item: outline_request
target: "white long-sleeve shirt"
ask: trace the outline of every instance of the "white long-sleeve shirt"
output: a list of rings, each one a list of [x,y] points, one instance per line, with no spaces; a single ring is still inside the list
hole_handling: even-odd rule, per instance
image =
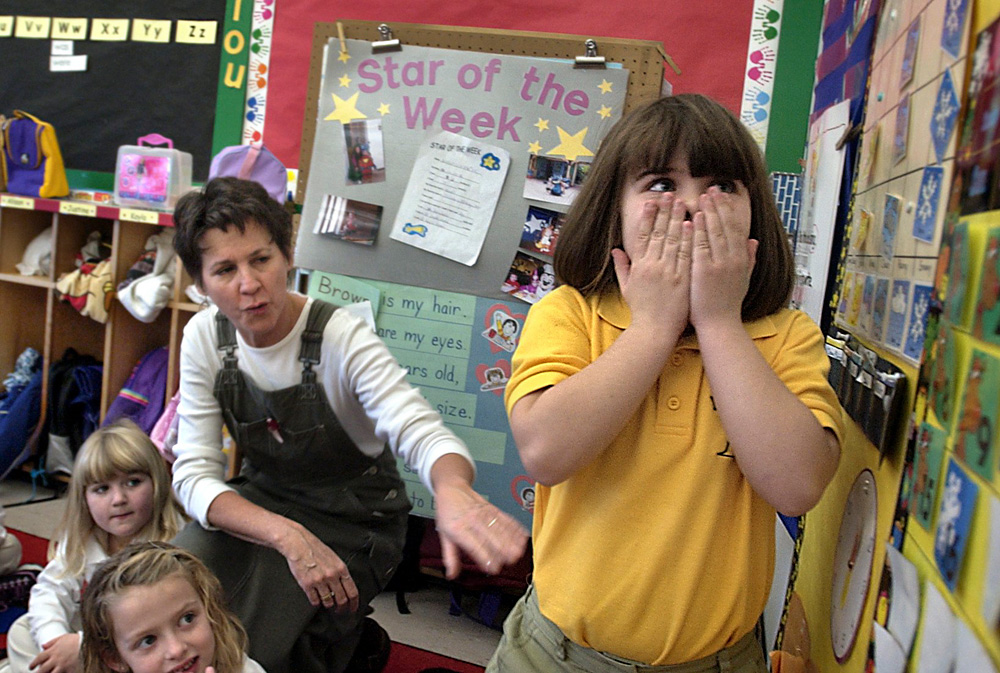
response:
[[[362,452],[375,458],[386,444],[414,470],[430,490],[430,468],[438,458],[452,452],[463,456],[475,468],[466,446],[446,427],[437,411],[406,380],[406,373],[381,340],[363,320],[342,309],[335,312],[324,329],[321,362],[313,368],[343,429]],[[174,448],[173,484],[176,494],[190,516],[209,529],[207,515],[210,504],[220,494],[234,489],[225,484],[226,457],[221,450],[222,412],[213,392],[216,375],[223,365],[223,354],[217,347],[215,319],[218,309],[213,307],[197,313],[185,327],[181,351],[181,400],[179,406],[178,441]],[[277,390],[301,383],[302,364],[298,359],[304,330],[313,298],[309,298],[291,332],[277,344],[264,348],[251,347],[236,333],[238,367],[263,391]]]
[[[84,552],[84,572],[82,576],[66,574],[66,559],[62,551],[65,547],[65,541],[61,541],[58,552],[38,576],[36,584],[32,587],[29,601],[28,618],[31,633],[38,647],[59,636],[80,631],[82,624],[80,620],[80,609],[81,591],[101,562],[109,557],[96,538],[92,536],[87,539]]]

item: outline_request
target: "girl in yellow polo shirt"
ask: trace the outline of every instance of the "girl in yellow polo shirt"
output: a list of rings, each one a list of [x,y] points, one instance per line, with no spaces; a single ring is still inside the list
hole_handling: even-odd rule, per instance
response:
[[[562,285],[531,307],[506,389],[506,405],[522,461],[537,484],[533,522],[534,584],[506,621],[504,637],[487,671],[633,671],[636,664],[666,671],[767,671],[756,628],[767,599],[773,570],[775,511],[797,516],[815,505],[835,471],[840,452],[841,410],[826,377],[828,366],[820,330],[806,314],[786,308],[793,283],[793,262],[760,151],[745,127],[726,108],[703,96],[687,94],[657,100],[620,121],[607,136],[568,215],[555,252],[555,271]]]

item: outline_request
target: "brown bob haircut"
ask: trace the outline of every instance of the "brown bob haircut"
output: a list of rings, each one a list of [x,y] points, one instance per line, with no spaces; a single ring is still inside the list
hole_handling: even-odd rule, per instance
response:
[[[771,190],[770,179],[759,148],[744,125],[728,109],[700,94],[683,94],[659,99],[634,111],[618,122],[604,139],[582,187],[568,213],[553,260],[558,278],[587,296],[619,291],[611,251],[623,245],[621,206],[627,184],[644,172],[665,172],[678,151],[687,154],[691,176],[709,176],[721,180],[740,180],[748,190],[751,207],[750,237],[759,241],[754,268],[740,314],[745,323],[774,313],[788,305],[795,272],[786,233]]]
[[[234,225],[241,233],[245,233],[248,223],[256,223],[265,229],[286,259],[290,261],[292,257],[292,222],[290,213],[269,195],[266,189],[257,182],[229,177],[218,177],[209,181],[202,189],[185,194],[177,203],[174,214],[175,227],[174,248],[191,278],[202,288],[202,251],[199,240],[209,229],[218,229],[224,232]]]

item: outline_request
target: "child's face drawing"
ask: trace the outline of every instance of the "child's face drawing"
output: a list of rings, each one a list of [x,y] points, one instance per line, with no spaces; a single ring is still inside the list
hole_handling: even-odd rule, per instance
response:
[[[746,188],[738,181],[720,180],[711,176],[693,177],[690,173],[686,154],[680,152],[673,158],[665,173],[644,173],[629,181],[625,187],[621,208],[623,246],[626,253],[632,258],[637,250],[637,239],[641,226],[645,204],[651,202],[662,202],[664,194],[671,193],[684,204],[687,214],[685,219],[690,219],[700,210],[698,197],[708,192],[709,187],[717,185],[723,193],[737,194],[745,201],[747,217],[749,217],[749,198]]]
[[[176,671],[188,673],[204,673],[207,666],[214,666],[216,639],[200,598],[186,577],[178,573],[168,576],[152,585],[126,587],[110,604],[109,616],[112,622],[114,641],[120,660],[107,662],[112,668],[123,673],[166,673]]]
[[[149,523],[153,515],[154,488],[151,477],[143,472],[122,473],[117,471],[110,479],[86,485],[85,498],[89,512],[95,524],[109,535],[111,551],[116,551],[124,546]]]
[[[509,338],[513,337],[517,330],[517,324],[512,320],[505,320],[502,326],[502,334],[505,338]]]

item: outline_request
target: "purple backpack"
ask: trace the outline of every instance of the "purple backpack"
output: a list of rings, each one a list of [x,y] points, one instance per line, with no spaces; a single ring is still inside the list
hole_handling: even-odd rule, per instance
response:
[[[164,408],[167,382],[168,347],[160,347],[144,355],[135,366],[124,386],[108,408],[103,425],[106,425],[121,417],[127,417],[148,434],[153,428]]]
[[[248,144],[226,147],[213,158],[210,169],[209,179],[217,177],[234,177],[255,181],[262,185],[272,197],[281,204],[285,204],[288,188],[287,168],[260,141]]]

